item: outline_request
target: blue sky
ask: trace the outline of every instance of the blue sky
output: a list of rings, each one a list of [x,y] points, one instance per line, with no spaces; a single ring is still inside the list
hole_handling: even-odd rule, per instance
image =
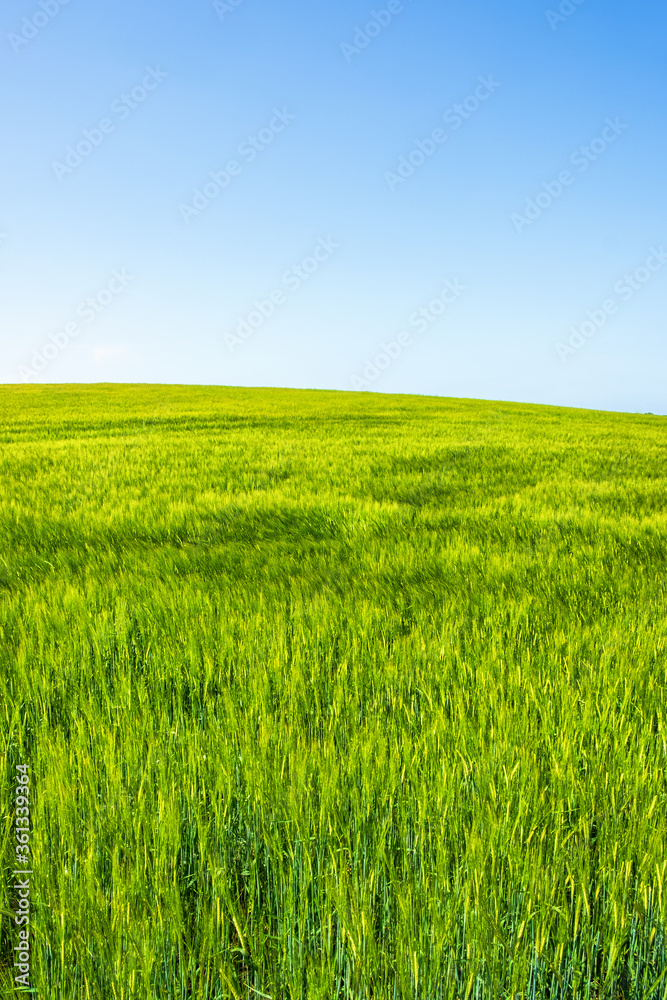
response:
[[[142,382],[301,387],[498,399],[667,414],[665,111],[665,6],[591,0],[518,0],[511,5],[469,0],[440,5],[423,0],[316,0],[278,4],[262,0],[171,2],[7,0],[0,23],[4,93],[0,223],[0,382]]]

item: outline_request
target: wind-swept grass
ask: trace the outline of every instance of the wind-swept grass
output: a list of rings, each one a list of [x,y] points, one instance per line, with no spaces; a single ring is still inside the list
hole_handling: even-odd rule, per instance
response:
[[[12,799],[16,763],[30,764],[33,789],[33,986],[41,998],[349,1000],[602,1000],[666,998],[667,759],[667,418],[498,403],[324,392],[143,386],[25,386],[0,388],[0,701],[5,873],[12,869]],[[3,916],[1,986],[10,990],[15,929]],[[12,910],[11,875],[5,874],[0,909]]]

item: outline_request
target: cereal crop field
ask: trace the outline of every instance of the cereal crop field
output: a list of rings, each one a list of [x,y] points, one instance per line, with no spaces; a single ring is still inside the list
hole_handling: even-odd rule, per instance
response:
[[[3,829],[0,944],[0,985],[5,996],[14,990],[18,864],[25,861],[16,815],[17,773],[29,775],[30,981],[39,1000],[564,1000],[656,1000],[667,996],[667,702],[667,418],[500,402],[320,391],[171,386],[0,386],[0,799]]]

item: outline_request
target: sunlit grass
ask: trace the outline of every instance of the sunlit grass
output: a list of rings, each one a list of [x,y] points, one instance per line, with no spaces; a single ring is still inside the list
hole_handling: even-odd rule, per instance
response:
[[[667,888],[666,665],[667,418],[498,403],[324,392],[143,386],[0,388],[0,700],[5,872],[11,869],[11,795],[15,764],[30,763],[33,785],[33,928],[38,944],[31,980],[40,998],[312,1000],[545,1000],[665,997]],[[10,990],[14,928],[2,917],[2,986]],[[0,908],[14,906],[7,873]]]

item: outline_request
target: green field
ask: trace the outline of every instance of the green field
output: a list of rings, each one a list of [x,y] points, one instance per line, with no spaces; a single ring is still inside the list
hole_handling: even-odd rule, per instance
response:
[[[667,418],[506,403],[353,393],[196,387],[63,385],[0,387],[0,683],[3,861],[0,987],[13,991],[16,766],[30,766],[32,986],[41,1000],[256,1000],[523,1000],[667,997],[667,703]]]

